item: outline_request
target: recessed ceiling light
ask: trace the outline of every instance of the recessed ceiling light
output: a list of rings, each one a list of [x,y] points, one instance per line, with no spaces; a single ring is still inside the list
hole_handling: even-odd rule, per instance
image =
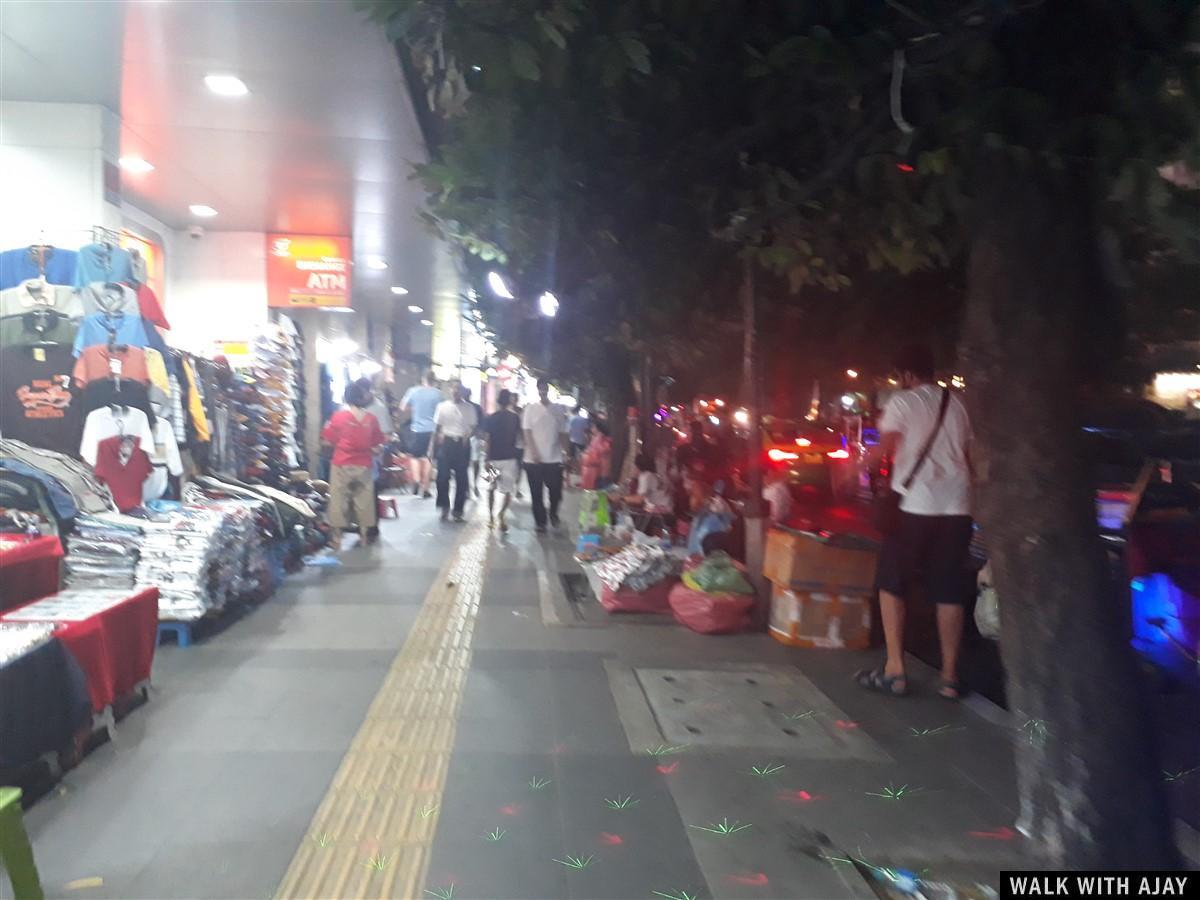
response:
[[[388,267],[388,263],[380,257],[376,256],[371,256],[366,258],[365,263],[368,268],[375,270],[386,270]]]
[[[249,90],[245,83],[238,77],[226,74],[211,74],[204,77],[204,83],[210,91],[221,96],[234,97],[248,94]]]
[[[424,326],[431,327],[433,324],[432,320],[426,319],[420,320],[420,324]]]
[[[412,313],[420,313],[424,312],[423,306],[415,305],[408,305],[408,311]]]
[[[407,288],[400,286],[391,286],[391,292],[395,295],[401,296],[409,294],[409,292]]]
[[[140,156],[124,156],[119,158],[119,164],[121,168],[132,173],[142,174],[154,170],[155,166]]]
[[[210,206],[203,204],[193,204],[189,206],[189,210],[192,215],[205,218],[214,217],[218,214],[217,210]]]
[[[319,307],[329,312],[344,313],[353,313],[354,311],[352,307],[346,307],[324,306],[326,307]]]

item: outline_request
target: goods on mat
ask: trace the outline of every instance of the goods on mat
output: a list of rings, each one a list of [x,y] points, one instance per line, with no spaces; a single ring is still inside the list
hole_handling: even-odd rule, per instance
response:
[[[15,623],[0,622],[0,666],[3,666],[47,642],[52,639],[54,628],[53,624],[33,623]]]
[[[695,590],[680,581],[671,588],[668,600],[670,608],[677,621],[696,632],[704,634],[715,634],[730,633],[749,629],[752,624],[752,613],[755,603],[753,595],[730,593],[711,593]]]
[[[876,567],[877,546],[875,542],[855,535],[820,532],[799,532],[784,528],[773,528],[768,532],[764,563],[764,576],[777,586],[800,591],[823,591],[853,593],[868,593],[873,591]]]
[[[139,552],[143,538],[142,521],[119,515],[115,514],[82,515],[77,518],[74,534],[67,539],[65,566],[65,585],[72,588],[131,590],[134,584]]]
[[[774,585],[772,593],[769,626],[770,633],[776,640],[789,645],[815,648],[866,649],[870,642],[871,620],[871,597],[867,594],[848,594],[796,591]]]
[[[129,599],[128,591],[84,590],[66,590],[26,605],[5,615],[6,622],[39,622],[44,623],[80,621],[99,614]]]
[[[659,546],[645,543],[633,543],[608,559],[595,563],[594,571],[604,586],[614,591],[623,590],[642,591],[675,573],[676,561]]]
[[[670,609],[668,598],[672,588],[678,582],[672,578],[666,578],[640,591],[636,591],[628,589],[616,590],[606,586],[601,591],[599,601],[608,613],[668,613]]]

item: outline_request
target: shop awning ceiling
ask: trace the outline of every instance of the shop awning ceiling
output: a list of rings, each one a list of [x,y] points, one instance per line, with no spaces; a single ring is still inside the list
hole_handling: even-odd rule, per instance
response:
[[[395,53],[379,30],[367,24],[347,0],[308,0],[302,3],[211,0],[164,0],[160,2],[67,2],[63,0],[5,0],[0,5],[4,99],[101,104],[121,118],[120,154],[142,156],[157,168],[141,176],[122,172],[123,197],[175,229],[201,223],[207,230],[350,234],[356,251],[355,303],[382,312],[406,307],[389,290],[394,283],[409,288],[411,301],[428,300],[433,290],[433,240],[416,219],[422,193],[409,179],[409,162],[425,159],[426,150]],[[206,89],[203,77],[213,73],[238,75],[250,89],[249,96],[219,97]],[[200,221],[187,212],[197,202],[219,210],[216,218]],[[387,272],[370,271],[363,262],[374,254],[389,261]]]

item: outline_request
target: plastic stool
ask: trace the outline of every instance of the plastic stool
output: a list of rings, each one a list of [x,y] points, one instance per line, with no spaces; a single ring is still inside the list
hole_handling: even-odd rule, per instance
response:
[[[157,630],[157,644],[162,644],[164,635],[175,634],[177,645],[181,648],[188,648],[191,644],[192,631],[191,623],[179,621],[160,621]]]
[[[12,787],[0,787],[0,858],[8,872],[16,900],[43,900],[44,896],[28,837],[23,824],[21,804],[22,790]]]
[[[380,519],[387,518],[399,519],[396,497],[392,496],[379,496],[377,503],[377,514]],[[387,510],[391,512],[390,516],[384,515]]]

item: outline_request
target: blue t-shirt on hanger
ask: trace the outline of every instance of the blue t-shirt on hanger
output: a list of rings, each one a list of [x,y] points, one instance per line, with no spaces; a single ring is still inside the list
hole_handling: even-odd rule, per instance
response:
[[[157,349],[162,345],[161,337],[154,333],[158,343],[152,343],[147,333],[147,328],[141,316],[129,314],[106,315],[102,313],[85,316],[74,341],[74,355],[78,356],[87,347],[108,343],[110,332],[114,337],[114,343],[133,347],[144,348],[151,345]]]
[[[40,271],[36,258],[29,246],[0,253],[0,290],[14,287],[25,281],[42,277],[49,283],[63,285],[75,285],[78,254],[74,251],[49,246],[44,252],[44,272]]]
[[[108,282],[133,283],[132,259],[129,252],[121,248],[103,244],[93,243],[79,249],[73,285],[77,288],[82,288],[94,282]]]

